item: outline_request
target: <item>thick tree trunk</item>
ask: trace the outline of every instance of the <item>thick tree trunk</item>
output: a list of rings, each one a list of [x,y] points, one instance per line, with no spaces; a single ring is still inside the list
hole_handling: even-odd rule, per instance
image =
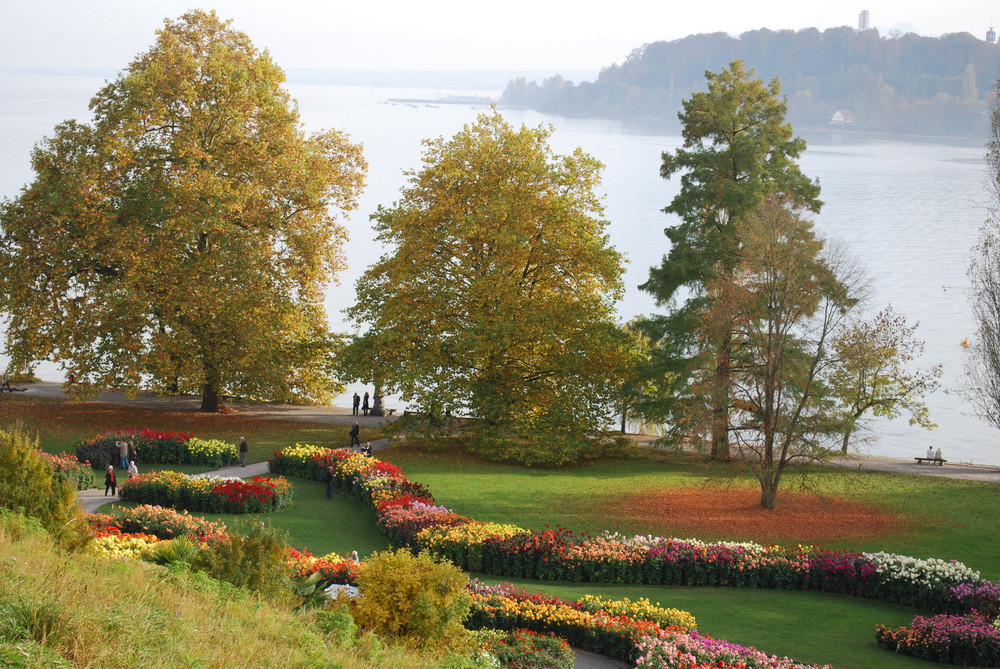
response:
[[[202,403],[199,411],[214,413],[218,411],[219,405],[219,394],[217,389],[212,383],[207,383],[203,385],[202,394]]]
[[[373,403],[368,415],[377,416],[381,417],[385,415],[382,394],[382,390],[379,384],[376,384],[374,388],[373,397]]]
[[[761,498],[761,507],[765,509],[772,510],[776,507],[777,487],[768,485],[762,485]]]

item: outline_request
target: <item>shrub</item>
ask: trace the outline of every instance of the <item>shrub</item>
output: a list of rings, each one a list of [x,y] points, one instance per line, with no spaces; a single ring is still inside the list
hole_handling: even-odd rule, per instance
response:
[[[489,630],[482,630],[477,633],[477,638],[484,649],[495,657],[501,666],[510,669],[573,669],[575,662],[575,654],[567,642],[551,635],[545,635],[527,630],[517,630],[508,632]]]
[[[436,563],[430,554],[425,552],[415,555],[405,550],[374,553],[362,566],[358,579],[359,598],[355,601],[353,614],[359,625],[380,634],[391,634],[414,646],[460,649],[469,645],[469,636],[462,623],[469,616],[471,597],[466,588],[466,575],[455,566],[444,563]]]
[[[92,537],[83,512],[78,505],[75,487],[56,478],[52,469],[39,455],[37,441],[29,438],[23,428],[16,426],[7,430],[0,430],[0,486],[0,506],[12,509],[23,510],[24,514],[37,518],[60,546],[72,549],[80,548],[89,543]]]
[[[244,533],[232,533],[224,537],[216,537],[206,543],[191,562],[192,570],[204,572],[213,577],[270,597],[288,596],[285,560],[288,553],[288,548],[284,533],[260,523],[255,522],[249,524]]]

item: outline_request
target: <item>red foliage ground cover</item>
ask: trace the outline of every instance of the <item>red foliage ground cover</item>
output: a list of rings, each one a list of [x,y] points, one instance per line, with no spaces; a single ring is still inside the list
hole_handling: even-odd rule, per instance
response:
[[[790,539],[799,542],[861,541],[904,531],[909,527],[909,518],[841,498],[819,496],[788,491],[779,493],[777,509],[768,511],[760,507],[760,492],[756,488],[686,487],[645,492],[606,500],[602,505],[602,511],[613,518],[641,525],[662,536],[723,537],[728,539],[783,543]]]

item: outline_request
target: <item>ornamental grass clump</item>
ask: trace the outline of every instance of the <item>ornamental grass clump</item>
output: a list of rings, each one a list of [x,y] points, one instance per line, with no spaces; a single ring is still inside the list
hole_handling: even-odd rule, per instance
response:
[[[271,512],[288,507],[292,498],[292,485],[283,477],[258,476],[246,481],[238,478],[197,475],[193,476],[171,471],[161,471],[137,476],[123,482],[119,488],[119,499],[123,501],[154,505],[207,513],[229,513],[238,514]]]
[[[895,652],[931,661],[956,665],[986,667],[1000,666],[1000,632],[993,618],[975,612],[963,615],[942,614],[928,617],[916,616],[909,627],[901,627],[894,630],[881,625],[876,628],[876,641],[880,647]]]

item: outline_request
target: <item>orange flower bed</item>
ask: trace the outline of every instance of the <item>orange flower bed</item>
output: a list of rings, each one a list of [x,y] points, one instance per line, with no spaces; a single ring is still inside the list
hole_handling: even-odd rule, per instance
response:
[[[660,490],[609,499],[603,502],[601,511],[625,524],[638,524],[648,532],[665,536],[725,537],[730,540],[746,540],[781,543],[789,539],[802,543],[817,543],[835,541],[861,541],[907,531],[912,521],[907,517],[845,499],[782,491],[775,510],[766,510],[760,507],[760,489],[688,487]]]

